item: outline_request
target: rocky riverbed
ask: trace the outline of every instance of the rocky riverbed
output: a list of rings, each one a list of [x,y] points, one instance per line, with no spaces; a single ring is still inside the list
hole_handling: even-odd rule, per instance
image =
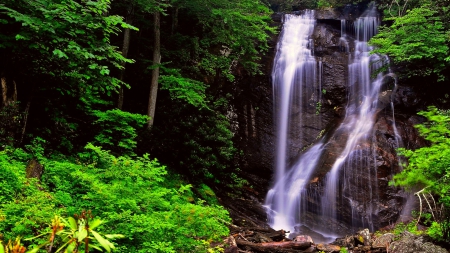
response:
[[[390,233],[370,233],[368,229],[364,229],[352,235],[346,236],[342,238],[338,238],[334,241],[330,243],[317,243],[308,235],[303,235],[287,236],[289,233],[283,230],[276,231],[270,228],[250,227],[245,228],[234,226],[231,229],[231,234],[224,242],[221,246],[225,247],[225,253],[300,253],[304,252],[339,253],[345,252],[352,253],[449,253],[446,249],[432,243],[429,237],[420,235],[414,235],[407,231],[397,235]]]

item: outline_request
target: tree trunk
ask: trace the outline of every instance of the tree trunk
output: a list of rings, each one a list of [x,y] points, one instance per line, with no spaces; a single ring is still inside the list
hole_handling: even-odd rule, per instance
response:
[[[313,245],[309,242],[299,242],[291,241],[281,242],[259,243],[253,243],[248,241],[240,240],[236,240],[237,245],[240,249],[249,250],[253,252],[264,253],[286,253],[297,252],[300,250],[304,250],[308,249]]]
[[[15,80],[11,81],[6,78],[7,77],[2,76],[0,81],[1,83],[2,103],[2,107],[7,106],[17,101],[17,86]]]
[[[26,131],[27,121],[29,113],[31,102],[32,99],[30,99],[27,104],[24,115],[24,120],[23,120],[24,122],[21,135],[20,139],[19,144],[22,144],[25,134]]]
[[[154,16],[154,39],[153,60],[154,68],[152,71],[152,77],[151,81],[149,98],[148,107],[148,113],[149,119],[147,127],[149,130],[153,125],[156,106],[157,93],[158,89],[159,70],[159,66],[161,58],[160,51],[160,13],[155,11]]]
[[[122,56],[126,58],[128,54],[130,42],[130,35],[131,31],[129,28],[125,28],[124,33],[123,43],[122,52]],[[118,109],[122,110],[123,106],[124,96],[124,89],[122,86],[119,90],[118,106],[117,104]],[[130,25],[131,25],[133,21],[132,17],[133,13],[133,7],[131,4],[127,11],[126,23]],[[119,80],[122,81],[124,80],[125,66],[126,62],[123,62],[122,65],[123,68],[120,71]]]

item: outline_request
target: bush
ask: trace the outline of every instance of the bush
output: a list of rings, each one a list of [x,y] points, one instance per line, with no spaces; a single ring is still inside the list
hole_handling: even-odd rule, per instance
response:
[[[208,252],[209,243],[220,239],[229,233],[227,225],[230,221],[227,211],[218,205],[208,205],[202,200],[193,198],[191,186],[179,184],[175,189],[172,182],[166,182],[167,170],[156,160],[152,160],[146,155],[132,159],[128,157],[116,157],[98,147],[86,145],[86,152],[79,154],[78,159],[54,159],[42,158],[41,163],[46,167],[39,187],[36,182],[28,184],[23,181],[21,192],[14,202],[0,203],[0,212],[5,213],[6,219],[0,222],[0,230],[4,231],[6,239],[12,239],[19,235],[31,237],[41,233],[55,214],[68,217],[83,210],[90,210],[94,216],[108,221],[103,228],[111,234],[123,234],[125,238],[117,241],[120,246],[116,247],[116,252]],[[13,167],[23,176],[25,165],[22,161]],[[0,161],[9,166],[14,163],[0,156]],[[36,245],[43,244],[43,239],[37,238],[32,243]],[[213,199],[213,192],[208,196]]]

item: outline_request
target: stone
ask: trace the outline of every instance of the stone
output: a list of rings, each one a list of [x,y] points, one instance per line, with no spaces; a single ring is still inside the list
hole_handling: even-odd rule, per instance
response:
[[[317,250],[326,252],[327,253],[340,252],[341,248],[340,246],[329,244],[318,244],[317,246]]]
[[[39,180],[40,180],[44,170],[44,168],[37,160],[33,158],[28,163],[26,169],[26,177],[29,178],[35,178]]]
[[[401,234],[400,239],[391,243],[389,247],[389,252],[402,253],[448,253],[447,250],[439,246],[435,245],[430,242],[426,242],[425,238],[422,236],[416,236],[406,231]]]
[[[376,238],[372,245],[373,248],[385,248],[389,247],[389,245],[393,242],[395,235],[391,233],[386,233]]]
[[[358,242],[365,246],[370,246],[371,244],[371,235],[369,231],[369,229],[364,229],[360,231],[357,234],[356,238]]]
[[[294,240],[294,241],[301,242],[310,242],[311,244],[315,244],[314,243],[311,237],[307,235],[299,235],[295,237]]]
[[[425,242],[422,246],[424,252],[429,253],[447,253],[449,252],[445,249],[439,246],[435,245],[430,242]]]

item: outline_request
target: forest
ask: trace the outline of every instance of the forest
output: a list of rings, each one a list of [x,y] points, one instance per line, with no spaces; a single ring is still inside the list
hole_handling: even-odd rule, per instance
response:
[[[242,170],[246,165],[246,154],[232,121],[237,92],[243,89],[238,81],[247,78],[265,78],[270,70],[263,68],[275,46],[269,42],[281,32],[272,19],[274,13],[340,7],[367,1],[331,0],[33,0],[0,0],[0,77],[1,81],[0,128],[0,253],[43,252],[223,252],[225,246],[219,243],[229,235],[234,222],[218,194],[240,199],[243,189],[255,190]],[[393,68],[400,82],[409,85],[428,97],[427,109],[418,113],[426,120],[416,127],[428,145],[414,150],[403,148],[399,150],[405,160],[404,170],[393,178],[391,184],[415,192],[419,197],[434,196],[437,202],[414,221],[428,228],[424,231],[437,243],[450,244],[450,114],[448,101],[450,70],[450,2],[445,0],[377,0],[376,5],[383,17],[383,25],[370,42],[376,53],[388,55],[390,62],[384,62],[384,68]]]

